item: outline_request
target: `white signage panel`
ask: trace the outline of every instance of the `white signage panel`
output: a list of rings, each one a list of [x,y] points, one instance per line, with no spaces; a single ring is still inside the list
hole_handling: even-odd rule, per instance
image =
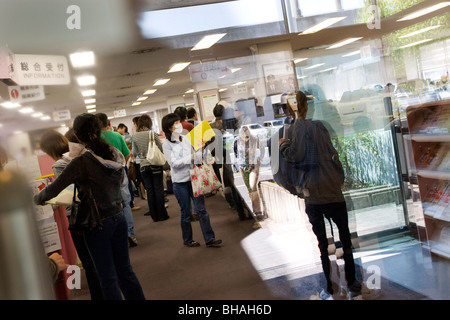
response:
[[[121,117],[125,117],[126,115],[126,111],[125,109],[121,109],[119,110],[115,110],[114,113],[114,117],[116,118]]]
[[[70,78],[68,62],[65,56],[45,55],[38,55],[16,54],[14,56],[14,74],[12,78],[16,83],[22,86],[29,85],[66,85],[70,84]]]
[[[70,110],[58,110],[53,112],[53,117],[54,121],[59,121],[70,120],[71,118]]]
[[[45,99],[44,86],[8,86],[8,89],[10,97],[10,101],[16,103],[22,103],[41,100]]]

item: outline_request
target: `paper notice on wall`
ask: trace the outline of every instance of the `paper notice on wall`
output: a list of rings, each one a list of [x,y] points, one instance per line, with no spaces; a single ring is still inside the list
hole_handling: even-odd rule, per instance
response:
[[[52,205],[49,204],[44,206],[36,205],[35,208],[36,221],[41,221],[47,219],[52,218],[54,222],[53,215],[54,213]],[[39,180],[31,181],[30,184],[32,189],[33,195],[33,196],[39,194],[47,185],[47,180],[45,179],[41,179]]]
[[[52,223],[47,223],[40,226],[39,230],[42,242],[44,247],[45,253],[48,253],[56,251],[61,249],[61,243],[59,235],[57,223],[55,222],[50,222]]]
[[[39,163],[38,158],[37,156],[30,156],[17,160],[17,165],[18,169],[22,172],[29,181],[32,181],[41,176],[41,171]]]

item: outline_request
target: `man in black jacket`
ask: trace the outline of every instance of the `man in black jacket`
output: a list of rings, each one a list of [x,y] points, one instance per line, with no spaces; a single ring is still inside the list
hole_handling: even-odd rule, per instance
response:
[[[341,188],[344,181],[344,172],[337,153],[331,141],[329,132],[321,122],[305,119],[307,111],[307,98],[303,92],[297,91],[295,98],[289,99],[287,104],[290,112],[296,119],[294,124],[290,126],[288,138],[281,138],[279,142],[281,154],[297,171],[293,176],[298,177],[296,186],[298,193],[305,201],[307,215],[317,238],[320,251],[323,270],[327,284],[320,294],[321,299],[332,299],[333,290],[330,276],[331,268],[328,252],[328,241],[325,226],[324,216],[328,219],[332,219],[339,229],[339,237],[343,247],[345,266],[345,274],[348,286],[349,298],[355,297],[361,293],[361,284],[356,278],[351,239],[348,223],[348,215],[345,201]]]

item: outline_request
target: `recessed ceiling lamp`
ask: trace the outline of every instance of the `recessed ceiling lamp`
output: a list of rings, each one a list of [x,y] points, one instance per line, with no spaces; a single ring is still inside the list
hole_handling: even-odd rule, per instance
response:
[[[137,101],[143,101],[149,98],[147,97],[143,96],[139,98],[138,97]]]
[[[177,63],[172,66],[169,70],[168,73],[177,72],[181,71],[187,67],[191,62],[183,62],[181,63]]]
[[[147,95],[155,93],[157,90],[158,89],[150,89],[146,91],[145,91],[143,95]]]
[[[231,68],[231,72],[234,73],[242,69],[240,68]]]
[[[4,108],[11,109],[20,107],[21,105],[17,103],[13,103],[9,101],[7,101],[1,104],[0,105],[4,107]]]
[[[319,67],[325,64],[326,63],[319,63],[321,64],[316,64],[308,67],[304,69],[311,69]]]
[[[222,88],[217,91],[222,92],[223,92],[229,89],[225,88]]]
[[[45,121],[52,119],[51,118],[51,117],[47,115],[42,117],[41,116],[40,120]]]
[[[307,60],[309,58],[298,58],[300,59],[295,59],[294,62],[296,64],[303,61]]]
[[[86,90],[81,92],[83,97],[88,97],[93,96],[97,93],[96,92],[95,90]]]
[[[429,7],[419,10],[405,16],[397,21],[402,21],[411,20],[430,13],[438,10],[450,5],[450,1],[445,1]]]
[[[158,86],[166,84],[169,80],[170,82],[170,79],[161,79],[157,80],[154,84],[154,86]]]
[[[91,109],[96,109],[96,105],[94,104],[90,105],[86,105],[86,109],[90,110]]]
[[[193,93],[194,91],[194,89],[190,89],[186,91],[185,94]]]
[[[70,59],[73,67],[76,68],[80,68],[93,66],[95,63],[95,57],[93,52],[92,51],[88,51],[86,52],[79,52],[71,54],[70,55]]]
[[[141,102],[135,102],[131,105],[134,106],[136,106],[141,104]]]
[[[88,99],[84,100],[85,104],[92,104],[96,102],[96,99],[92,98],[94,99]]]
[[[191,50],[192,51],[196,50],[200,50],[209,48],[217,42],[226,35],[226,33],[222,33],[220,34],[216,34],[208,35],[202,38]]]
[[[36,112],[38,113],[33,113],[31,116],[35,118],[41,117],[44,115],[40,112]]]
[[[415,31],[399,37],[400,38],[404,38],[409,37],[422,33],[432,30],[436,28],[440,27],[440,25],[435,25],[437,26],[431,26]]]
[[[77,83],[78,81],[79,86],[85,86],[92,85],[96,83],[96,79],[95,76],[89,75],[85,75],[83,76],[79,76],[77,79]]]
[[[299,33],[299,35],[303,35],[308,34],[315,33],[328,27],[336,23],[345,19],[346,17],[347,16],[343,17],[339,17],[329,18],[307,29],[301,33]]]
[[[318,71],[322,73],[323,72],[327,72],[335,69],[338,67],[334,66],[336,67],[332,67],[322,70]]]
[[[20,109],[19,108],[19,112],[23,114],[27,114],[35,112],[33,111],[35,110],[31,107],[25,107]]]
[[[363,38],[364,37],[352,37],[354,38],[349,38],[336,43],[326,48],[327,49],[333,49],[341,47],[359,40]]]
[[[431,41],[432,40],[434,39],[426,39],[412,43],[399,47],[400,48],[405,48],[414,46],[420,44]]]
[[[91,109],[87,110],[88,113],[92,113],[96,112],[96,109]]]
[[[347,57],[355,55],[360,54],[360,50],[356,50],[356,51],[351,52],[342,56],[343,57]]]

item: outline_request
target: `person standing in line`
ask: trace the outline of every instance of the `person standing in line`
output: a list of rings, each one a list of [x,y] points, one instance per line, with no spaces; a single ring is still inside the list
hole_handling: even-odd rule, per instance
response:
[[[142,181],[142,177],[140,171],[140,158],[138,157],[134,157],[135,164],[137,173],[137,178],[135,182],[135,186],[137,190],[138,188],[138,192],[140,195],[141,199],[145,200],[147,199],[144,187]],[[140,116],[135,116],[132,120],[134,128],[133,135],[133,136],[137,133],[138,123]],[[130,153],[134,156],[135,153],[132,147],[132,152]]]
[[[220,246],[223,240],[215,239],[215,234],[211,226],[208,212],[206,210],[204,196],[194,197],[189,172],[193,167],[194,163],[199,162],[202,157],[203,146],[195,153],[193,147],[187,138],[182,134],[183,130],[179,116],[174,113],[170,113],[162,118],[162,127],[166,138],[163,144],[164,155],[171,168],[172,181],[174,194],[181,208],[181,221],[182,239],[185,246],[190,247],[197,247],[201,244],[193,240],[193,235],[191,221],[191,200],[193,203],[194,211],[198,216],[199,222],[205,242],[207,247],[213,247]]]
[[[356,273],[352,250],[351,236],[349,230],[347,206],[341,188],[344,182],[344,172],[337,153],[331,141],[330,134],[322,122],[305,119],[308,110],[307,97],[303,92],[297,91],[295,97],[296,105],[292,106],[289,100],[287,104],[289,111],[296,119],[289,129],[289,137],[292,139],[284,138],[279,139],[280,152],[284,158],[296,166],[298,172],[294,175],[298,177],[298,183],[297,188],[299,196],[305,199],[305,210],[312,225],[313,231],[317,238],[321,256],[322,266],[326,281],[326,288],[322,289],[319,295],[321,299],[327,300],[332,299],[333,292],[331,278],[331,267],[328,252],[328,242],[324,218],[332,219],[339,229],[339,236],[344,252],[343,257],[345,264],[345,276],[347,281],[349,297],[354,297],[361,294],[361,284],[356,278]]]
[[[162,146],[157,133],[152,130],[152,119],[147,115],[145,114],[139,117],[137,132],[134,136],[132,149],[135,156],[140,159],[140,170],[144,185],[147,192],[147,197],[149,212],[149,214],[155,222],[167,220],[169,217],[165,206],[165,202],[163,180],[163,166],[154,165],[148,161],[146,157],[148,150],[150,139],[150,134],[152,135],[156,146],[158,148],[162,151]]]
[[[101,126],[96,117],[88,112],[76,117],[73,124],[74,131],[80,142],[86,146],[87,151],[80,156],[72,159],[56,180],[34,197],[34,201],[37,205],[41,205],[56,196],[64,189],[71,184],[75,184],[80,191],[79,195],[81,203],[88,201],[87,195],[90,188],[97,205],[101,219],[102,229],[88,229],[83,232],[84,240],[96,267],[105,300],[123,300],[122,295],[127,300],[146,300],[142,288],[131,266],[127,239],[128,235],[126,222],[122,208],[123,200],[121,194],[121,188],[125,173],[124,167],[125,158],[118,150],[105,142],[101,137]]]
[[[186,121],[192,124],[194,127],[198,125],[199,124],[198,120],[197,111],[192,107],[191,107],[187,109],[187,114],[186,112],[187,119]]]
[[[121,192],[123,199],[125,205],[123,209],[125,218],[126,218],[128,225],[128,232],[129,238],[128,238],[130,247],[137,246],[138,242],[134,230],[134,219],[132,213],[132,207],[135,207],[131,201],[131,196],[129,188],[129,181],[127,177],[128,170],[125,163],[124,167],[126,172],[122,187],[121,188]],[[125,158],[131,153],[124,140],[120,134],[116,132],[108,130],[108,120],[106,114],[102,113],[98,113],[96,116],[100,123],[102,129],[101,132],[101,137],[110,145],[118,149],[122,153]],[[140,207],[136,207],[136,209],[140,209]]]
[[[186,121],[187,117],[187,109],[184,107],[180,106],[175,109],[174,113],[177,114],[180,119],[180,122],[183,128],[183,130],[182,134],[184,134],[184,135],[188,133],[193,129],[194,129],[194,125],[193,124]]]
[[[64,136],[56,130],[50,129],[42,134],[40,145],[42,150],[56,162],[52,166],[55,178],[58,178],[73,158],[79,156],[87,150],[80,144],[73,133],[72,135],[73,129],[70,129]],[[78,255],[85,271],[87,281],[92,300],[103,300],[103,294],[97,272],[92,258],[84,241],[83,235],[76,231],[70,230],[70,233]],[[71,211],[71,206],[66,206],[66,214],[69,218]],[[69,186],[69,189],[73,190],[73,186]],[[70,137],[70,141],[67,137]]]

